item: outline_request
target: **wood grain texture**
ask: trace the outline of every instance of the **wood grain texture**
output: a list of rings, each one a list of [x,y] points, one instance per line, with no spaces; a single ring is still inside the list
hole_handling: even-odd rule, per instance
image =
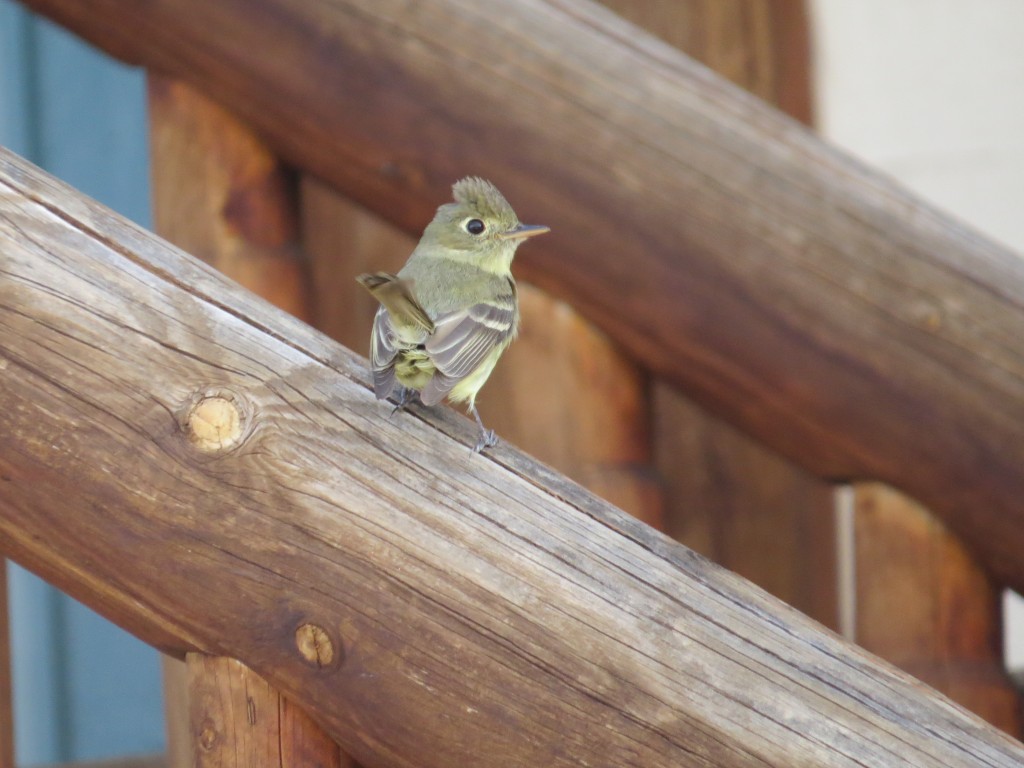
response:
[[[810,50],[806,0],[650,0],[640,3],[629,0],[600,0],[601,4],[695,59],[730,81],[791,116],[807,124],[812,122],[812,100],[809,84]]]
[[[974,547],[1003,581],[1024,590],[1024,365],[1019,339],[1024,338],[1024,261],[813,137],[803,128],[651,36],[586,0],[499,0],[484,7],[450,0],[412,6],[402,0],[349,0],[327,4],[300,0],[197,0],[128,4],[107,0],[26,0],[28,4],[112,53],[194,82],[260,132],[288,162],[331,181],[341,191],[410,231],[418,230],[453,179],[470,172],[488,176],[513,200],[522,217],[548,220],[554,231],[520,258],[521,275],[587,315],[654,373],[669,378],[742,429],[824,477],[883,479],[925,502]]]
[[[298,245],[297,190],[287,171],[263,142],[230,114],[183,83],[150,74],[148,81],[152,195],[156,231],[173,243],[199,256],[224,274],[295,316],[307,320],[314,314],[307,265]],[[168,761],[173,768],[194,764],[193,733],[189,728],[188,670],[178,661],[165,656],[164,673],[168,739]]]
[[[478,401],[491,426],[537,458],[548,463],[608,501],[655,528],[664,527],[663,488],[654,470],[648,379],[635,363],[624,355],[622,349],[568,305],[525,283],[519,291],[522,320],[521,335],[508,351]]]
[[[523,765],[774,766],[832,765],[1013,766],[1024,760],[1024,747],[905,675],[821,629],[803,615],[645,526],[509,447],[471,456],[474,426],[443,408],[390,420],[372,396],[363,361],[214,272],[10,155],[0,151],[0,358],[5,378],[0,427],[0,545],[3,551],[147,641],[172,652],[199,651],[237,658],[302,706],[359,761],[378,766]],[[237,442],[203,451],[194,435],[196,405],[212,398],[237,409]],[[296,642],[308,626],[319,627],[314,644]]]
[[[15,768],[14,754],[13,705],[12,674],[10,646],[11,645],[8,606],[7,566],[6,560],[0,556],[0,768]]]
[[[700,408],[676,387],[655,379],[651,401],[656,464],[665,488],[665,515],[671,536],[752,581],[831,628],[838,626],[832,486],[741,433],[729,424]],[[744,88],[805,122],[810,119],[810,77],[807,56],[807,27],[802,0],[649,0],[643,3],[611,0],[602,3]]]
[[[709,414],[667,387],[657,387],[653,406],[658,417],[654,427],[659,469],[666,486],[668,534],[755,583],[834,630],[839,624],[833,487],[815,478]]]
[[[856,613],[856,643],[894,663],[1017,738],[1022,734],[1022,703],[1004,668],[1002,648],[1001,591],[956,538],[923,507],[893,490],[877,484],[858,484],[855,489]]]
[[[293,177],[256,134],[221,107],[183,83],[152,74],[147,81],[154,230],[259,295],[307,322],[311,316],[309,275],[297,242],[297,205]]]
[[[300,766],[314,766],[318,768],[338,768],[342,765],[338,747],[300,710],[283,697],[256,673],[235,660],[192,653],[186,659],[191,706],[190,720],[195,748],[193,765],[197,768],[296,768]]]

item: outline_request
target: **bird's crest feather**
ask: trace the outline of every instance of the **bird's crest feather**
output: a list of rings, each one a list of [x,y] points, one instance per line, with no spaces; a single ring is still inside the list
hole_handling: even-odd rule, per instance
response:
[[[452,189],[455,201],[470,207],[484,217],[500,219],[515,217],[513,209],[498,189],[491,183],[484,179],[472,176],[461,179],[454,184]]]

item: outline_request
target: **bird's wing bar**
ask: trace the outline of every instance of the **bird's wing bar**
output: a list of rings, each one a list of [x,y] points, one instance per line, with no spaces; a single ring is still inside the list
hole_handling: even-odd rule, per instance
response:
[[[443,399],[457,383],[477,369],[492,350],[510,340],[516,329],[516,310],[513,296],[507,302],[499,299],[494,303],[487,302],[474,305],[470,308],[442,315],[435,320],[435,332],[426,342],[425,349],[437,370],[430,382],[421,393],[421,401],[427,405],[432,405]]]

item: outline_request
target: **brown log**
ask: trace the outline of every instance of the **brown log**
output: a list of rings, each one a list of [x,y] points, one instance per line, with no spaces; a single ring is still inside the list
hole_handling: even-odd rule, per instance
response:
[[[373,317],[379,305],[369,293],[355,282],[354,276],[364,272],[380,270],[394,273],[400,269],[416,244],[416,238],[403,232],[308,175],[303,175],[300,185],[302,241],[310,260],[315,310],[313,323],[317,328],[351,349],[365,353],[368,349]]]
[[[700,411],[694,404],[667,388],[659,388],[653,405],[658,416],[655,426],[658,465],[666,484],[669,534],[746,578],[833,629],[839,629],[833,491],[830,485],[810,476],[736,430]]]
[[[961,543],[936,519],[917,503],[880,484],[859,484],[855,489],[855,563],[857,603],[854,640],[864,648],[892,662],[1017,738],[1022,734],[1022,703],[1004,668],[1002,649],[1001,592]]]
[[[657,466],[666,486],[665,513],[672,536],[752,581],[831,628],[839,628],[832,486],[779,456],[696,405],[677,388],[656,379],[652,404]],[[803,0],[648,0],[642,4],[625,0],[604,0],[603,4],[655,34],[738,85],[807,122],[810,118],[810,79],[807,56],[808,33]]]
[[[769,766],[819,765],[1017,766],[1024,760],[1023,746],[881,661],[844,642],[798,612],[692,553],[509,447],[473,456],[474,425],[444,409],[416,409],[393,420],[371,393],[364,362],[301,323],[6,152],[0,151],[0,357],[5,367],[0,433],[0,547],[9,555],[144,639],[174,653],[194,650],[237,658],[299,704],[358,760],[377,766],[526,765]]]
[[[192,653],[187,656],[192,736],[195,743],[194,764],[197,768],[290,768],[294,766],[316,766],[320,768],[341,768],[340,750],[316,724],[254,672],[235,660]]]
[[[1024,590],[1024,360],[1017,340],[1024,337],[1024,264],[1017,256],[940,213],[664,44],[586,0],[496,0],[485,7],[444,0],[414,7],[398,0],[242,0],[124,3],[111,0],[25,0],[28,4],[112,53],[188,79],[258,129],[282,156],[405,228],[416,232],[454,179],[469,172],[489,176],[507,193],[525,219],[544,217],[554,232],[521,256],[521,275],[589,316],[656,374],[668,377],[744,430],[824,477],[874,477],[897,486],[929,505],[975,548],[1003,581]]]
[[[662,490],[653,466],[647,378],[634,362],[624,356],[622,350],[568,305],[529,285],[522,285],[519,296],[523,315],[520,337],[509,350],[478,402],[497,432],[617,506],[658,529],[664,526]]]
[[[10,647],[10,633],[8,607],[7,566],[5,558],[0,558],[0,768],[15,768],[14,754],[13,705],[12,673]]]
[[[313,314],[306,264],[299,256],[296,190],[282,164],[255,134],[223,109],[184,84],[150,74],[148,83],[154,220],[157,232],[178,246],[198,255],[217,269],[293,315],[308,320]],[[188,729],[188,672],[180,662],[165,656],[164,667],[165,694],[168,728],[168,755],[172,768],[193,763],[192,732]]]
[[[884,486],[860,484],[856,491],[855,573],[860,577],[849,593],[857,623],[849,637],[937,688],[1014,736],[1021,737],[1021,703],[1005,672],[1000,645],[999,592],[961,544],[922,508]],[[678,538],[835,629],[839,624],[832,497],[826,484],[783,461],[687,403],[678,393],[662,385],[655,400],[660,465],[668,481],[670,531]],[[810,92],[806,19],[802,3],[788,0],[698,0],[636,3],[608,0],[606,4],[762,98],[809,123]]]
[[[258,136],[225,110],[186,84],[151,74],[148,81],[148,103],[150,123],[151,177],[155,231],[277,306],[306,321],[312,317],[308,273],[298,246],[297,201],[291,175]]]
[[[695,59],[735,84],[805,124],[812,122],[812,99],[809,85],[810,55],[808,20],[805,0],[649,0],[639,3],[632,0],[600,0],[601,4]]]

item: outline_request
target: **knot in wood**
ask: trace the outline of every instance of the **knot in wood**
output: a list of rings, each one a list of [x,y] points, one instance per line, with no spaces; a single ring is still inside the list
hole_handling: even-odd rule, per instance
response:
[[[205,453],[214,453],[227,451],[236,446],[244,438],[245,415],[240,407],[241,399],[233,393],[225,390],[213,392],[201,392],[194,396],[186,412],[183,427],[191,443],[199,450]]]
[[[218,730],[213,722],[208,718],[203,721],[197,736],[197,745],[204,751],[211,751],[216,746],[219,739]]]
[[[295,635],[297,648],[304,659],[312,665],[321,668],[329,667],[335,659],[335,650],[333,642],[326,630],[316,624],[306,623],[297,628]]]

